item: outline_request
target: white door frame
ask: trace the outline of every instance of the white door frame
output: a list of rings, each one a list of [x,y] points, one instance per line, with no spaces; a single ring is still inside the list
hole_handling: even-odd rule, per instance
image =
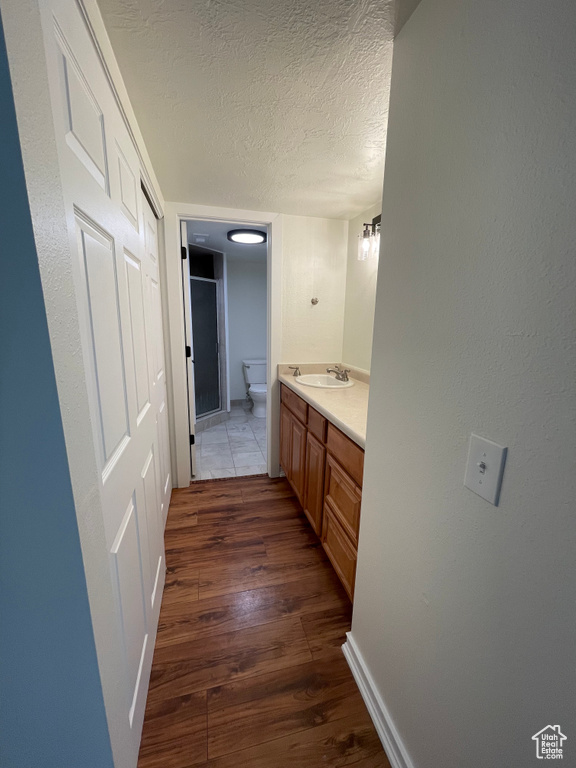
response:
[[[185,332],[185,319],[182,301],[181,239],[181,222],[190,219],[223,221],[241,225],[251,225],[268,226],[267,271],[267,367],[268,387],[267,410],[267,472],[272,477],[279,477],[279,386],[276,369],[281,360],[281,331],[282,313],[281,309],[282,249],[282,215],[276,213],[167,202],[165,208],[166,258],[165,262],[167,294],[172,298],[168,303],[168,319],[170,331],[170,343],[166,353],[171,362],[171,380],[169,384],[172,393],[173,473],[174,481],[177,487],[187,487],[191,481],[188,421],[188,396],[186,383]]]
[[[182,254],[186,251],[186,259],[180,258],[182,277],[182,303],[185,320],[184,327],[184,337],[185,345],[190,348],[190,356],[186,355],[187,396],[188,410],[188,431],[190,435],[190,470],[193,477],[196,472],[196,447],[191,438],[195,435],[195,429],[196,415],[195,404],[194,357],[194,352],[191,319],[191,297],[189,281],[190,276],[189,269],[189,253],[187,232],[185,220],[180,222],[181,250]]]

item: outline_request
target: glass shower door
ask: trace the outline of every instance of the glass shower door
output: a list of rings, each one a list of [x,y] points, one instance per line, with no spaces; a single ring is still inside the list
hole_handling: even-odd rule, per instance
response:
[[[196,419],[221,409],[218,335],[218,302],[217,281],[210,279],[191,277],[190,282],[194,376]]]

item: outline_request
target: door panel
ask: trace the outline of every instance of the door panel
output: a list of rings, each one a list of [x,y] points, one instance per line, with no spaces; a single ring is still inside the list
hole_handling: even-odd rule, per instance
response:
[[[292,437],[291,422],[293,417],[287,407],[282,402],[280,409],[280,463],[288,480],[291,481],[292,477],[291,441]]]
[[[149,370],[148,357],[146,343],[146,334],[144,308],[144,289],[141,264],[140,260],[125,250],[124,256],[129,298],[131,340],[134,357],[136,396],[138,420],[142,418],[144,408],[150,403]]]
[[[118,286],[112,241],[87,221],[77,217],[82,265],[85,277],[85,294],[83,298],[89,311],[90,343],[94,368],[99,416],[99,425],[104,463],[109,460],[128,431],[128,422],[124,357],[122,345],[118,297]]]
[[[170,462],[169,449],[168,419],[167,412],[166,401],[164,400],[161,405],[158,415],[158,423],[160,459],[161,503],[162,531],[166,521],[171,490]]]
[[[133,701],[135,695],[143,648],[146,641],[146,610],[142,598],[144,585],[141,563],[141,543],[139,539],[138,522],[133,499],[131,499],[123,521],[111,551],[115,572],[123,634],[126,641],[126,673],[128,689],[132,694],[129,701]]]
[[[301,504],[304,504],[305,479],[306,440],[307,434],[306,427],[293,417],[291,420],[292,439],[291,444],[291,470],[292,472],[291,481],[297,496]]]
[[[151,450],[147,458],[142,474],[148,536],[148,550],[151,581],[149,595],[150,607],[154,609],[160,567],[162,562],[163,550],[159,545],[162,540],[162,535],[163,526],[158,505],[159,496],[156,473],[156,464],[153,450]]]
[[[322,515],[324,496],[324,474],[326,450],[323,444],[308,431],[307,436],[306,461],[306,488],[304,510],[316,534],[320,536],[322,529]]]
[[[63,95],[64,119],[64,137],[69,147],[101,187],[106,190],[108,181],[105,146],[104,115],[58,23],[55,21],[55,37],[59,46],[58,66],[61,90]]]
[[[116,143],[116,148],[118,160],[118,168],[120,184],[120,194],[122,205],[122,210],[132,225],[138,230],[138,186],[136,177],[124,155],[120,147]]]
[[[106,632],[112,633],[125,669],[123,713],[113,712],[124,743],[130,743],[132,763],[136,764],[165,571],[163,532],[171,489],[157,220],[140,187],[141,171],[139,158],[77,4],[67,0],[46,0],[44,18],[50,28],[51,44],[47,48],[51,91],[65,204],[68,217],[76,297],[81,325],[82,355],[88,391],[95,450],[100,473],[98,485],[107,547],[102,553],[102,566],[110,568],[111,581],[116,593],[116,615],[107,617]]]

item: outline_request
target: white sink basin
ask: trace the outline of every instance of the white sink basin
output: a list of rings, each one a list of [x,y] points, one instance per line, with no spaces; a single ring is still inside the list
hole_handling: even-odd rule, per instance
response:
[[[320,388],[347,388],[353,386],[354,382],[352,380],[346,381],[340,381],[335,378],[335,376],[328,374],[305,374],[297,377],[296,381],[301,384],[308,386]]]

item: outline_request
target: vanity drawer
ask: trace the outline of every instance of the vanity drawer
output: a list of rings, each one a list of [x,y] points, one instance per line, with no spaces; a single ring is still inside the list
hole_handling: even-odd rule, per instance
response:
[[[328,423],[327,444],[327,449],[347,471],[358,485],[362,485],[363,476],[364,450],[345,435],[331,423]]]
[[[308,429],[315,437],[323,443],[326,443],[326,434],[327,420],[320,413],[310,406],[309,405],[308,414]]]
[[[307,419],[308,405],[304,400],[283,384],[281,391],[281,400],[303,424],[306,424]]]
[[[325,550],[345,589],[351,600],[353,597],[356,567],[357,553],[335,515],[328,501],[325,501],[323,519],[322,542]]]
[[[328,455],[326,462],[325,493],[325,499],[329,501],[330,505],[353,544],[357,547],[361,504],[361,489],[353,481],[347,473],[332,456]]]

